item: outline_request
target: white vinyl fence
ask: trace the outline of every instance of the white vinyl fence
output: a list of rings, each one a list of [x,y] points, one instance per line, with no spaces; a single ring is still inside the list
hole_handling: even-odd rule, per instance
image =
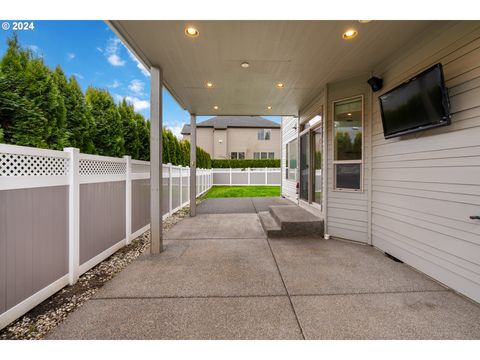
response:
[[[258,186],[262,185],[273,186],[281,186],[281,168],[216,168],[212,169],[213,177],[213,185],[232,186],[248,186],[253,185]]]
[[[150,162],[133,160],[129,157],[117,158],[83,154],[73,148],[57,151],[0,144],[0,329],[4,327],[68,284],[74,284],[80,275],[108,257],[150,228]],[[162,212],[165,217],[189,203],[190,168],[165,164],[163,168],[162,201]],[[197,197],[207,191],[212,185],[212,170],[197,169]]]

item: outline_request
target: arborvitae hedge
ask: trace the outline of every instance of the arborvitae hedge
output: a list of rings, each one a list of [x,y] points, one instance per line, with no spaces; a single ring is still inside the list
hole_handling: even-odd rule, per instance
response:
[[[0,62],[0,142],[19,145],[61,150],[65,147],[77,147],[83,153],[118,157],[129,155],[134,159],[149,160],[150,152],[150,122],[139,113],[135,112],[134,107],[124,99],[117,105],[108,90],[90,87],[83,93],[75,77],[67,79],[60,65],[53,70],[46,66],[42,58],[37,57],[29,50],[21,47],[17,35],[13,36],[7,40],[8,47]],[[189,166],[190,146],[188,142],[180,141],[169,130],[163,129],[163,163],[171,163],[176,165]],[[212,163],[208,154],[197,146],[197,168],[210,168]]]
[[[211,162],[212,168],[266,168],[264,167],[271,168],[280,168],[280,159],[242,159],[244,160],[236,159],[212,159]]]

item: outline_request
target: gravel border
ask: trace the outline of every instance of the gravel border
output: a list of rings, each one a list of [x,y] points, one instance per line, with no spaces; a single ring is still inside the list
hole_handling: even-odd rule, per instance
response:
[[[101,287],[134,260],[149,249],[150,241],[150,231],[147,231],[132,241],[129,245],[122,248],[100,263],[82,275],[76,284],[64,288],[47,299],[18,319],[0,331],[0,340],[36,340],[43,339],[45,335],[61,323],[70,313],[74,311],[93,296]],[[175,224],[189,214],[189,208],[188,206],[179,210],[163,221],[163,232],[166,232]],[[199,199],[197,205],[203,200]]]

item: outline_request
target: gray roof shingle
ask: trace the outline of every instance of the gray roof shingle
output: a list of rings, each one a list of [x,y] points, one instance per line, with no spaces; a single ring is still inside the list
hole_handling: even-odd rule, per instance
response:
[[[226,129],[230,127],[237,128],[280,128],[280,124],[274,122],[263,118],[258,116],[218,116],[209,119],[197,124],[197,128],[206,127],[210,127],[216,129]],[[190,124],[184,124],[181,133],[183,135],[189,135],[191,131],[190,130]]]

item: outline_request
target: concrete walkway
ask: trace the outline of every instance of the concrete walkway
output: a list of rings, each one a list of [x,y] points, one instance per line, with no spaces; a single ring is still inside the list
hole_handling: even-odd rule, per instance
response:
[[[266,239],[256,212],[256,200],[228,199],[229,204],[246,210],[239,213],[223,214],[210,213],[217,209],[213,203],[200,206],[201,212],[197,217],[184,219],[166,234],[165,251],[157,256],[144,255],[130,265],[97,293],[95,297],[71,315],[49,335],[49,339],[480,339],[480,307],[450,291],[404,264],[394,262],[372,247],[336,240],[304,239]],[[266,205],[269,201],[264,199],[257,202]],[[272,202],[283,202],[277,198]]]

